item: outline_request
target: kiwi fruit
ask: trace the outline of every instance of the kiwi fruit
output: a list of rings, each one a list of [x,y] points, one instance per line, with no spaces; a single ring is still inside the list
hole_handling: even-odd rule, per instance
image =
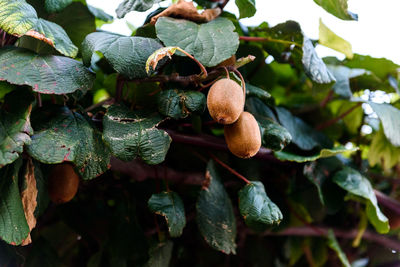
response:
[[[224,126],[224,133],[225,139],[229,149],[232,153],[238,157],[243,158],[249,158],[255,155],[259,150],[261,146],[261,135],[258,123],[257,122],[253,115],[248,112],[242,112],[240,116],[236,122],[232,124]]]
[[[244,107],[244,103],[245,99],[242,87],[234,81],[227,78],[223,78],[215,82],[211,87],[208,93],[207,100],[207,105],[209,112],[210,116],[217,122],[221,124],[231,124],[235,122],[239,117],[242,112]]]
[[[48,180],[48,190],[50,198],[53,202],[58,204],[65,203],[71,200],[76,194],[78,189],[79,183],[79,177],[75,171],[73,165],[69,163],[62,163],[54,166],[49,175]]]

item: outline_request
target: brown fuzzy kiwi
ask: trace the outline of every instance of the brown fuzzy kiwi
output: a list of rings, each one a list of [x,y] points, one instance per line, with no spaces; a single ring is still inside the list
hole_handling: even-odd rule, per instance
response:
[[[229,58],[223,61],[216,66],[218,67],[222,67],[231,66],[235,65],[236,61],[236,55],[234,55]]]
[[[74,197],[77,192],[79,184],[79,177],[75,171],[72,164],[66,163],[62,163],[54,166],[49,175],[48,180],[48,190],[50,198],[52,202],[60,204],[61,203],[65,203],[69,201]]]
[[[225,139],[229,149],[233,154],[241,158],[249,158],[255,155],[259,150],[261,146],[261,136],[259,126],[256,120],[253,115],[247,112],[243,112],[240,116],[236,122],[230,125],[225,125],[224,130]]]
[[[243,111],[245,98],[243,90],[241,86],[234,81],[227,78],[223,78],[214,83],[211,87],[208,93],[207,100],[207,105],[209,112],[210,116],[217,122],[221,124],[231,124],[235,122]]]

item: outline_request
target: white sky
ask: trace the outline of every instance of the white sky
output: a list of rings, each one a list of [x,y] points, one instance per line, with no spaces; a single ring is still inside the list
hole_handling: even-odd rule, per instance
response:
[[[319,18],[321,18],[325,25],[337,34],[352,44],[354,53],[369,55],[376,57],[384,57],[393,60],[395,63],[400,64],[400,36],[399,32],[400,24],[400,0],[349,0],[349,10],[358,15],[359,21],[344,21],[339,19],[328,13],[311,0],[256,0],[257,13],[254,17],[240,20],[244,25],[255,26],[266,20],[271,26],[289,20],[294,20],[300,23],[303,31],[307,36],[313,39],[318,39]],[[152,9],[146,12],[132,12],[127,15],[122,20],[117,19],[111,24],[103,25],[102,29],[126,35],[132,34],[126,24],[127,21],[137,27],[142,25],[148,13],[156,9],[160,5],[155,5]],[[122,0],[86,0],[91,5],[97,7],[116,17],[115,10]],[[332,55],[336,56],[342,59],[343,55],[328,48],[318,46],[317,51],[321,57]],[[233,0],[231,0],[226,7],[225,10],[238,15],[238,10]],[[168,6],[171,1],[166,1],[159,4],[163,6]]]

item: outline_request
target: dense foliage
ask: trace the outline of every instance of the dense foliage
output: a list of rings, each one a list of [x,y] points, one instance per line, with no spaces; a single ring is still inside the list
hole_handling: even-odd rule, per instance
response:
[[[0,0],[0,239],[0,266],[338,266],[375,266],[389,262],[399,264],[397,252],[400,248],[398,233],[400,210],[398,182],[400,171],[400,111],[399,90],[400,66],[386,59],[354,54],[349,43],[335,34],[320,21],[320,40],[311,40],[304,35],[298,22],[286,21],[272,27],[266,22],[254,27],[244,27],[239,19],[252,16],[256,13],[255,0],[235,0],[240,12],[239,18],[223,10],[228,0],[175,1],[167,8],[160,8],[150,14],[143,26],[133,30],[131,37],[95,29],[114,20],[111,16],[87,4],[85,0]],[[357,15],[347,11],[347,0],[313,0],[340,20],[357,20]],[[118,17],[124,17],[127,13],[147,11],[162,0],[124,0],[116,10]],[[235,113],[234,123],[245,121],[241,128],[217,123],[207,107],[212,100],[217,113],[231,105],[240,111]],[[229,93],[230,88],[217,87],[216,95],[226,89],[220,100],[206,98],[211,86],[222,78],[233,80],[245,93],[245,100]],[[345,54],[346,59],[318,58],[314,45],[324,45]],[[258,154],[249,159],[238,158],[231,153],[245,158],[255,154],[246,151],[253,144]],[[219,102],[229,101],[220,107]]]

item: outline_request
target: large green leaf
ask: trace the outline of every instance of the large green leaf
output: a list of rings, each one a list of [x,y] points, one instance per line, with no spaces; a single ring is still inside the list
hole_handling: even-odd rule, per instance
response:
[[[227,254],[235,253],[236,246],[235,242],[236,232],[236,222],[231,201],[217,173],[215,163],[211,160],[207,166],[206,176],[200,193],[196,205],[198,226],[201,233],[208,244],[215,249],[223,252]]]
[[[304,150],[310,150],[316,147],[329,142],[324,140],[325,138],[318,132],[312,128],[301,119],[292,115],[289,111],[281,107],[277,107],[276,111],[278,115],[280,123],[286,128],[292,137],[292,142],[296,144],[299,147]]]
[[[151,8],[155,4],[165,0],[124,0],[118,7],[116,10],[117,16],[118,18],[122,18],[128,13],[132,11],[138,11],[142,12],[146,11]]]
[[[239,19],[249,17],[253,17],[256,12],[255,0],[235,0],[235,2],[239,10]]]
[[[225,18],[218,18],[207,23],[201,24],[197,24],[193,22],[185,20],[166,17],[162,17],[157,20],[156,29],[157,37],[167,46],[177,46],[191,54],[204,65],[208,67],[212,67],[229,58],[237,51],[239,44],[238,34],[234,32],[235,27],[231,21]]]
[[[5,167],[0,170],[0,192],[1,196],[0,201],[0,238],[9,244],[20,245],[22,242],[28,235],[30,231],[26,220],[22,204],[18,184],[18,175],[22,162],[22,158],[12,164]]]
[[[34,27],[38,18],[35,9],[31,5],[27,4],[25,0],[12,0],[14,1],[6,0],[0,0],[0,28],[12,35],[21,36]]]
[[[388,75],[391,74],[396,75],[397,71],[400,67],[400,66],[394,63],[390,60],[383,58],[376,58],[369,56],[354,54],[354,57],[350,60],[349,58],[343,62],[344,65],[351,68],[359,68],[369,70],[371,71],[378,77],[382,80],[386,80]]]
[[[103,122],[104,129],[103,131],[104,139],[109,145],[113,154],[117,157],[125,161],[129,161],[139,156],[144,161],[148,164],[158,164],[163,162],[168,151],[171,141],[171,139],[165,131],[157,129],[156,127],[163,119],[157,114],[138,111],[131,111],[124,106],[112,105],[107,111],[104,117]]]
[[[325,158],[330,157],[346,152],[353,152],[358,150],[358,148],[354,148],[348,149],[342,146],[338,146],[331,149],[327,149],[325,148],[320,150],[320,151],[313,155],[309,156],[305,156],[294,154],[290,152],[284,151],[280,151],[274,152],[275,157],[283,161],[288,160],[286,161],[305,162],[314,161],[320,158]]]
[[[371,143],[370,147],[368,151],[368,159],[370,166],[374,166],[377,164],[382,164],[382,167],[386,170],[388,170],[397,164],[400,160],[400,149],[393,146],[385,136],[382,127],[374,136]]]
[[[109,168],[110,156],[109,150],[102,140],[100,132],[93,128],[86,118],[79,114],[70,110],[66,107],[52,107],[37,115],[32,121],[33,127],[36,133],[31,137],[32,142],[27,151],[32,157],[41,162],[48,164],[55,164],[67,161],[73,162],[84,180],[92,179],[103,173]]]
[[[389,104],[380,104],[369,102],[369,104],[374,111],[375,111],[382,123],[384,132],[389,141],[395,146],[398,147],[400,146],[400,111],[396,108]]]
[[[353,58],[353,56],[352,47],[350,43],[337,35],[333,32],[323,23],[321,19],[319,21],[319,39],[318,41],[320,44],[335,50],[344,54],[349,59]]]
[[[328,238],[327,243],[330,248],[335,251],[339,259],[343,265],[343,266],[347,267],[351,267],[346,255],[342,250],[339,244],[336,239],[335,235],[332,229],[329,229],[328,234]]]
[[[185,211],[184,210],[184,205],[181,199],[177,193],[173,192],[163,192],[161,193],[152,195],[148,202],[148,206],[151,211],[157,214],[164,216],[167,222],[169,231],[171,237],[178,237],[181,235],[186,223]]]
[[[53,55],[41,56],[36,54],[28,50],[14,47],[0,49],[0,80],[5,80],[13,84],[24,85],[28,85],[32,87],[34,91],[46,94],[65,94],[74,92],[78,90],[85,92],[91,88],[94,81],[94,75],[80,62],[70,58],[59,56],[51,56]]]
[[[379,233],[387,233],[390,229],[388,220],[384,214],[381,211],[378,205],[377,200],[372,187],[368,179],[363,176],[357,171],[349,167],[346,167],[341,170],[337,172],[333,177],[333,181],[341,187],[350,193],[366,200],[367,202],[366,209],[368,218],[371,223]]]
[[[160,43],[154,39],[141,37],[128,37],[106,32],[96,32],[88,35],[85,39],[82,45],[82,55],[83,61],[86,66],[90,66],[92,62],[92,57],[96,51],[101,52],[114,69],[121,74],[131,79],[148,77],[145,68],[148,57],[156,50],[162,47]]]
[[[247,185],[239,191],[239,209],[241,214],[244,218],[247,225],[254,228],[259,229],[265,229],[267,225],[279,224],[283,218],[282,214],[279,208],[275,203],[270,200],[265,191],[264,185],[258,181],[254,181]]]
[[[10,2],[1,0],[0,5],[0,27],[10,34],[18,36],[26,35],[37,39],[43,41],[52,46],[59,52],[65,56],[74,57],[78,54],[78,48],[72,43],[64,29],[58,25],[49,21],[43,19],[39,19],[34,8],[25,2],[25,0],[19,0],[15,1],[11,4],[6,4],[2,2]],[[13,13],[10,14],[10,9]]]
[[[158,101],[158,109],[161,114],[177,119],[184,118],[188,116],[192,112],[200,113],[204,112],[206,104],[206,99],[204,94],[200,92],[194,91],[172,90],[167,90],[161,92],[158,96],[157,103]]]
[[[357,14],[351,13],[353,12],[348,11],[347,0],[314,0],[314,2],[321,6],[323,8],[328,12],[337,17],[344,20],[358,20],[358,18]]]
[[[58,12],[62,10],[72,3],[75,0],[45,0],[45,5],[44,3],[45,8],[48,13],[53,13]]]
[[[0,111],[0,168],[16,160],[23,151],[23,146],[30,143],[31,140],[29,136],[33,134],[33,130],[31,127],[29,118],[32,106],[31,105],[34,99],[32,93],[27,89],[21,88],[23,89],[18,89],[11,92],[5,96],[5,103],[3,107]]]

